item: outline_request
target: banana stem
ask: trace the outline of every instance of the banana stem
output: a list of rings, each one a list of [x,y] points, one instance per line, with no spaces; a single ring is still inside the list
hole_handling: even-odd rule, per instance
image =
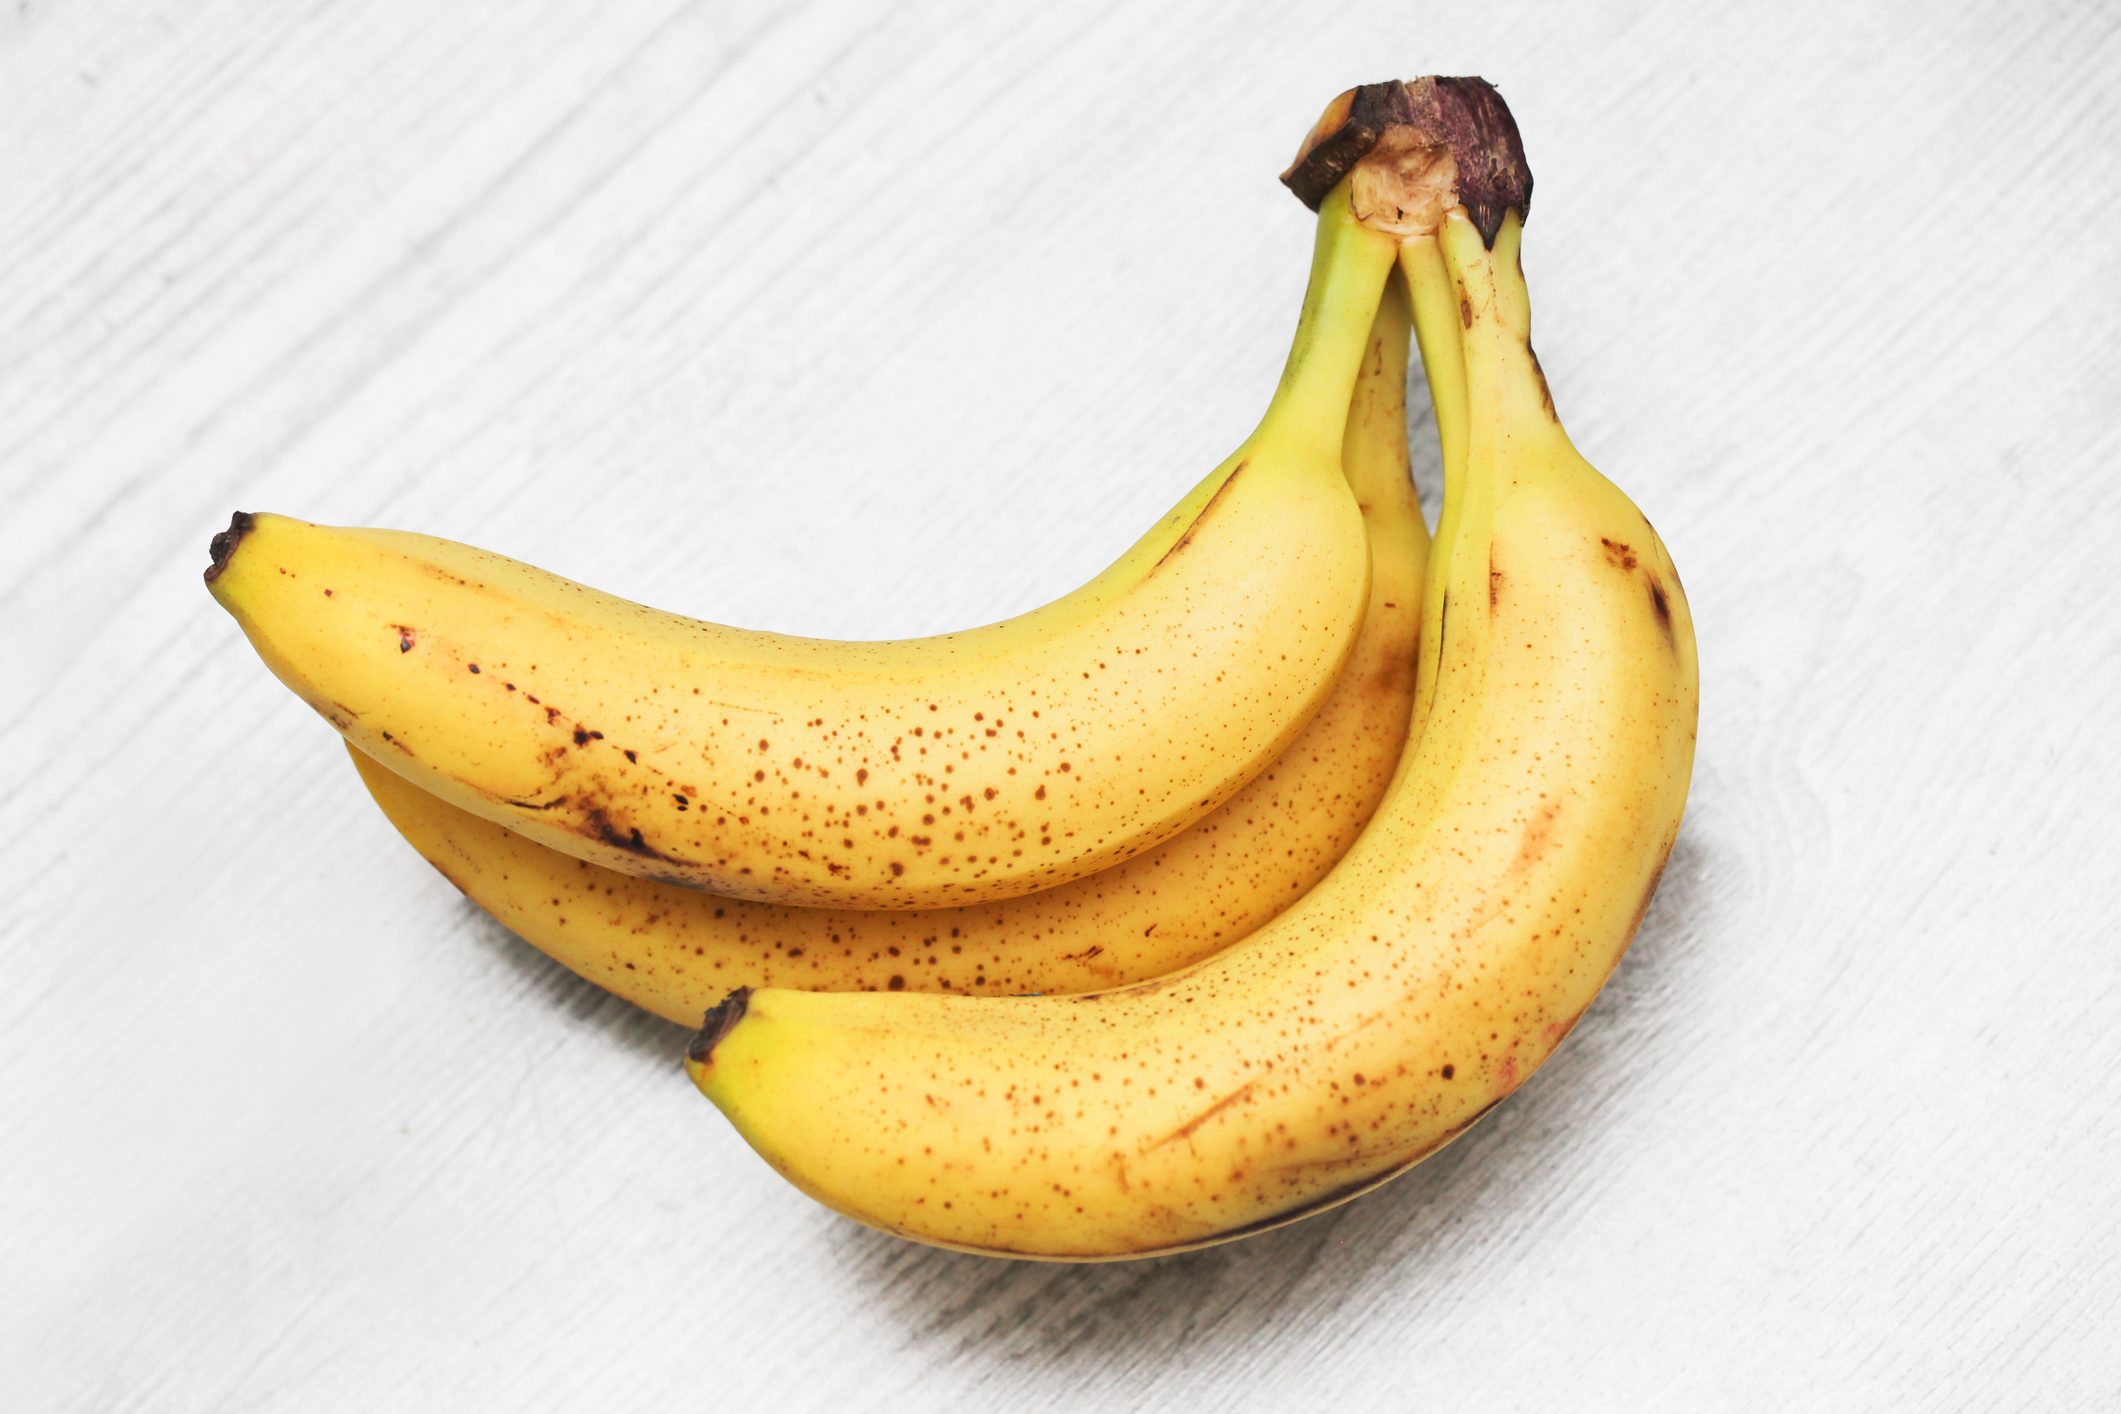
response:
[[[1460,306],[1451,296],[1452,287],[1438,240],[1433,235],[1405,241],[1397,254],[1412,299],[1414,330],[1430,391],[1438,433],[1441,462],[1446,472],[1446,503],[1456,468],[1461,468],[1465,449],[1467,406],[1464,358],[1461,346],[1462,323]]]
[[[1447,622],[1448,605],[1486,602],[1489,564],[1457,564],[1453,546],[1481,544],[1509,467],[1539,458],[1539,445],[1551,439],[1567,444],[1529,340],[1530,305],[1518,261],[1521,215],[1507,212],[1491,249],[1463,207],[1448,212],[1435,235],[1408,239],[1398,255],[1412,295],[1415,325],[1438,422],[1445,472],[1445,492],[1427,579],[1411,726],[1427,740],[1428,719],[1454,655],[1462,659],[1485,616]]]
[[[1396,257],[1395,241],[1355,219],[1344,182],[1321,205],[1309,285],[1288,361],[1269,407],[1249,442],[1255,447],[1270,444],[1293,453],[1340,458],[1349,405],[1385,286]]]
[[[1409,481],[1411,474],[1405,399],[1411,340],[1411,305],[1403,281],[1389,274],[1370,335],[1365,368],[1361,371],[1346,420],[1342,456],[1345,473],[1367,511],[1373,483]]]
[[[1436,236],[1445,281],[1428,278],[1431,299],[1452,298],[1462,330],[1459,338],[1466,400],[1467,458],[1471,470],[1493,460],[1495,443],[1504,439],[1519,446],[1551,438],[1566,442],[1545,378],[1529,339],[1530,304],[1520,262],[1521,218],[1514,210],[1507,214],[1490,248],[1462,210],[1449,214]]]
[[[1467,323],[1436,235],[1405,240],[1398,250],[1398,261],[1411,297],[1414,329],[1435,414],[1444,479],[1442,503],[1425,588],[1425,625],[1418,643],[1412,729],[1418,733],[1426,721],[1435,690],[1441,651],[1440,615],[1449,571],[1449,551],[1465,491],[1468,402],[1463,337]]]

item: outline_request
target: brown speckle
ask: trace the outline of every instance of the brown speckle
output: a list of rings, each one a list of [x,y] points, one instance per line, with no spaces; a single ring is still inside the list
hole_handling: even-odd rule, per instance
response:
[[[1653,610],[1668,645],[1677,651],[1676,634],[1672,619],[1669,601],[1664,588],[1655,576],[1648,576],[1648,588]]]
[[[1562,806],[1559,799],[1548,802],[1526,825],[1517,855],[1512,864],[1512,872],[1524,872],[1544,854],[1553,841],[1555,822]]]
[[[666,855],[647,843],[641,831],[633,826],[621,831],[601,806],[590,805],[584,808],[580,833],[587,837],[633,854],[673,864],[683,864],[684,861]]]
[[[1188,1138],[1204,1124],[1220,1112],[1247,1097],[1256,1086],[1256,1082],[1249,1082],[1221,1098],[1149,1147],[1153,1149]]]

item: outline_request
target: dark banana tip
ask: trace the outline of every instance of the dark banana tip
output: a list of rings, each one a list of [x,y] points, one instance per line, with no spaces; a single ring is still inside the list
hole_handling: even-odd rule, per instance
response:
[[[708,1062],[716,1045],[746,1014],[751,988],[740,986],[732,991],[719,1003],[705,1013],[702,1027],[689,1046],[687,1054],[690,1061],[698,1065]]]
[[[1305,137],[1296,159],[1280,178],[1310,209],[1317,210],[1329,192],[1394,129],[1403,129],[1421,146],[1448,149],[1454,158],[1456,193],[1484,240],[1491,247],[1509,209],[1526,218],[1533,184],[1519,130],[1499,91],[1480,77],[1439,77],[1366,84],[1337,96]]]
[[[255,519],[252,513],[237,511],[232,514],[228,527],[213,536],[210,542],[211,562],[204,575],[205,581],[211,584],[222,573],[240,543],[254,527]]]

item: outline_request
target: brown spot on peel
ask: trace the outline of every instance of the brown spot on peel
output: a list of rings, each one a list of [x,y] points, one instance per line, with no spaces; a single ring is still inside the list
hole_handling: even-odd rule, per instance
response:
[[[255,516],[251,513],[236,510],[231,516],[228,527],[214,535],[210,541],[211,562],[204,574],[204,580],[209,583],[215,581],[225,569],[240,543],[255,526]]]
[[[1656,571],[1648,566],[1642,566],[1652,610],[1668,646],[1676,652],[1678,645],[1669,596]],[[1600,543],[1608,563],[1624,572],[1633,572],[1640,564],[1640,560],[1629,544],[1602,537]]]
[[[633,854],[682,867],[685,861],[666,855],[647,843],[638,827],[630,827],[622,832],[601,806],[591,805],[584,807],[580,832],[585,836]]]
[[[1549,801],[1526,825],[1518,852],[1511,866],[1511,873],[1525,872],[1544,854],[1553,841],[1555,830],[1555,822],[1562,807],[1559,800]]]
[[[540,812],[553,809],[566,804],[570,797],[563,795],[552,800],[542,802],[512,798],[504,798],[502,803],[521,809]]]
[[[1410,81],[1393,80],[1359,86],[1336,97],[1306,136],[1295,160],[1280,178],[1314,212],[1338,183],[1396,130],[1403,130],[1415,144],[1448,150],[1454,162],[1456,195],[1491,250],[1508,209],[1527,217],[1532,183],[1519,132],[1506,104],[1492,85],[1477,77],[1426,77]]]
[[[1677,647],[1676,634],[1672,619],[1668,597],[1662,585],[1654,575],[1647,576],[1648,588],[1653,610],[1668,645],[1676,651]]]
[[[1255,1087],[1257,1081],[1246,1084],[1224,1096],[1151,1146],[1151,1150],[1188,1138],[1210,1119],[1232,1105],[1242,1101]]]
[[[1239,462],[1213,494],[1208,502],[1176,542],[1166,550],[1152,569],[1158,568],[1187,547],[1199,529],[1214,512],[1215,507],[1248,466],[1249,462]]]
[[[702,1027],[688,1047],[688,1059],[697,1065],[710,1062],[714,1047],[746,1016],[751,988],[740,986],[732,991],[719,1003],[704,1014]]]
[[[1526,353],[1538,382],[1542,406],[1549,419],[1558,425],[1559,421],[1549,384],[1537,354],[1528,337],[1524,345]]]

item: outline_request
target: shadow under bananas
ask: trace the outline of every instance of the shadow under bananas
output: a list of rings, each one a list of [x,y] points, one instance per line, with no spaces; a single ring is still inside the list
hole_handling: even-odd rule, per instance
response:
[[[1240,1242],[1166,1258],[1111,1264],[1064,1266],[985,1258],[920,1246],[839,1219],[834,1241],[861,1306],[903,1322],[910,1340],[940,1359],[1019,1364],[1082,1380],[1119,1376],[1136,1363],[1241,1358],[1277,1330],[1318,1326],[1352,1304],[1446,1302],[1484,1251],[1522,1228],[1515,1216],[1571,1201],[1565,1190],[1587,1180],[1572,1158],[1613,1110],[1625,1110],[1634,1079],[1669,1063],[1681,1042],[1670,1001],[1694,939],[1708,933],[1713,842],[1697,833],[1676,846],[1655,901],[1631,949],[1601,996],[1551,1062],[1461,1141],[1381,1189],[1325,1214]]]
[[[576,974],[521,939],[468,898],[458,899],[463,933],[498,957],[516,976],[520,990],[539,997],[559,1009],[574,1024],[603,1033],[609,1040],[666,1069],[677,1071],[694,1030],[672,1023],[622,1000]]]

